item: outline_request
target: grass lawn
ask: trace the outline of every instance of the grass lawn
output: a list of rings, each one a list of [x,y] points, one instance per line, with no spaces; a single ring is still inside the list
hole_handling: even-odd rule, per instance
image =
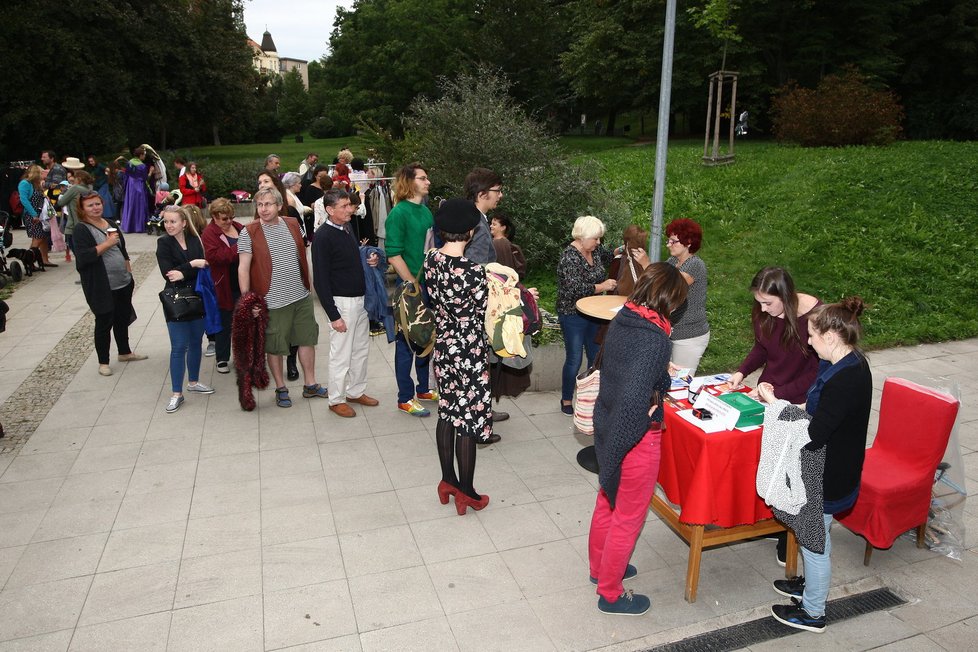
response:
[[[867,349],[978,336],[978,232],[978,175],[978,143],[932,142],[902,142],[886,148],[801,149],[764,142],[738,143],[736,164],[711,169],[701,165],[702,141],[680,141],[669,147],[665,213],[665,222],[678,217],[692,217],[704,227],[704,244],[699,253],[709,268],[708,314],[713,338],[701,366],[704,372],[730,370],[737,366],[752,345],[749,284],[756,271],[766,265],[781,265],[791,272],[799,289],[831,302],[847,294],[860,294],[872,307],[863,315]],[[635,223],[650,223],[655,146],[623,147],[610,141],[604,149],[581,147],[571,140],[568,150],[584,151],[604,167],[607,184],[630,207]],[[553,306],[553,270],[535,270],[529,280],[542,286],[544,305]]]
[[[209,162],[221,162],[254,159],[263,161],[266,156],[273,153],[279,155],[282,161],[282,171],[297,170],[300,163],[309,152],[317,152],[324,163],[330,163],[339,151],[345,147],[350,147],[355,155],[365,155],[363,141],[356,136],[326,139],[315,139],[305,134],[303,143],[296,143],[294,136],[284,137],[280,143],[255,144],[197,147],[175,150],[196,160],[205,160]]]

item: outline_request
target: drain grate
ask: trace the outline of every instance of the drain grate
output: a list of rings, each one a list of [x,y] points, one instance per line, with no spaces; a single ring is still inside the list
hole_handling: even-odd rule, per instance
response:
[[[648,649],[646,652],[721,652],[740,649],[766,641],[780,638],[801,632],[778,622],[770,616],[719,630]],[[827,602],[826,613],[829,626],[835,622],[874,612],[894,608],[907,602],[887,588],[881,588]]]

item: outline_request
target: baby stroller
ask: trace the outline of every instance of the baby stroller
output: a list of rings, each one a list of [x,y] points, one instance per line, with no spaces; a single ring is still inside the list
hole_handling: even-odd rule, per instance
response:
[[[153,213],[147,221],[147,226],[146,231],[147,235],[162,235],[165,231],[163,224],[162,213],[165,208],[170,205],[179,206],[182,200],[182,193],[178,188],[171,191],[156,204]]]
[[[0,288],[4,287],[8,282],[8,278],[16,282],[21,281],[25,275],[26,270],[22,262],[16,259],[12,259],[8,262],[6,258],[5,251],[12,245],[13,237],[11,231],[11,224],[12,220],[10,214],[0,210]]]

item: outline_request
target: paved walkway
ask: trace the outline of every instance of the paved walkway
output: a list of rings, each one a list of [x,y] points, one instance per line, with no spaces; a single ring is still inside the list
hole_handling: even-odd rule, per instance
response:
[[[153,269],[154,239],[136,234],[128,239],[141,282],[135,295],[134,346],[150,360],[113,366],[114,376],[100,377],[91,347],[91,320],[73,270],[62,265],[19,289],[10,303],[8,331],[0,337],[0,416],[9,432],[0,466],[0,652],[15,650],[507,650],[635,650],[761,617],[778,598],[769,585],[779,574],[771,542],[749,542],[705,552],[697,603],[682,600],[687,547],[651,514],[632,559],[641,572],[630,586],[653,597],[653,611],[641,618],[619,618],[600,615],[586,568],[586,537],[597,479],[576,466],[573,458],[585,440],[558,411],[555,393],[529,393],[504,406],[514,417],[499,429],[504,441],[479,452],[476,486],[493,497],[488,509],[459,518],[434,495],[439,472],[433,439],[434,421],[395,413],[391,347],[372,339],[369,391],[383,402],[348,421],[328,413],[325,402],[296,399],[292,410],[275,408],[270,391],[258,393],[259,409],[246,414],[237,405],[234,376],[214,374],[212,358],[204,360],[202,380],[218,388],[212,397],[190,395],[179,413],[166,415],[168,345],[157,296],[163,282]],[[973,502],[964,512],[971,537],[960,562],[917,549],[907,539],[875,554],[869,568],[862,566],[863,541],[836,525],[832,597],[886,585],[909,600],[906,606],[831,625],[823,636],[802,633],[757,648],[965,650],[978,648],[978,556],[974,545],[978,508]],[[978,340],[882,351],[871,356],[879,387],[886,375],[941,375],[958,382],[965,400],[957,429],[971,492],[978,486],[978,407],[969,399],[978,393]],[[327,346],[318,348],[319,379],[325,379]]]

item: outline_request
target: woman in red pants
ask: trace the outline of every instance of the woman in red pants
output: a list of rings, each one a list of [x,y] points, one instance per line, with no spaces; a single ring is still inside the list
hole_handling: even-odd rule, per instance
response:
[[[624,590],[622,580],[632,578],[638,571],[628,562],[645,520],[659,470],[662,421],[661,395],[670,388],[669,363],[671,352],[671,314],[685,302],[688,286],[677,269],[666,263],[655,263],[645,269],[624,306],[609,326],[602,350],[600,391],[594,409],[595,447],[600,468],[599,477],[600,484],[589,535],[589,558],[591,581],[598,586],[598,609],[604,613],[622,615],[641,615],[651,607],[649,597]]]

